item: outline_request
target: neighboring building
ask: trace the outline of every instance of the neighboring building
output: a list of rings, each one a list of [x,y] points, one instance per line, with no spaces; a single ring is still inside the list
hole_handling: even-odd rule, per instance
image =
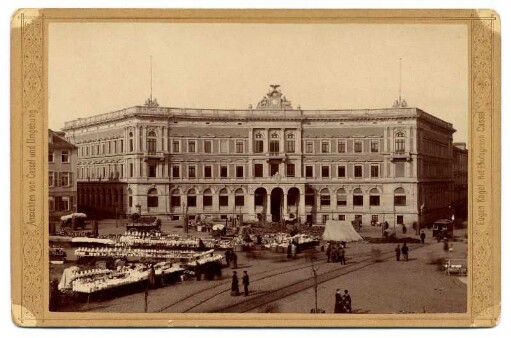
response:
[[[146,104],[92,117],[67,122],[64,129],[67,139],[78,147],[79,206],[97,211],[164,215],[179,219],[185,215],[222,219],[242,214],[244,219],[278,220],[293,213],[303,222],[323,223],[329,219],[351,221],[360,216],[364,225],[376,221],[411,225],[415,220],[424,223],[449,216],[453,183],[453,125],[416,108],[408,108],[404,102],[397,102],[394,108],[347,110],[295,110],[276,85],[270,90],[254,109],[238,110],[171,108],[160,107],[151,98]]]
[[[49,177],[48,181],[49,193],[48,205],[50,222],[58,222],[61,216],[69,214],[76,211],[77,193],[77,184],[75,178],[77,159],[77,147],[66,140],[63,132],[59,132],[48,130],[48,171]]]
[[[457,221],[465,221],[468,217],[468,151],[466,148],[466,143],[454,143],[453,152],[453,174],[454,178],[453,199],[452,207],[454,208],[454,214]]]

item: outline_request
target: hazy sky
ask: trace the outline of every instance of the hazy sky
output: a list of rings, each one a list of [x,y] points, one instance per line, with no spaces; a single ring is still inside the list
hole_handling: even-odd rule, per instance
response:
[[[402,95],[410,106],[418,107],[453,124],[456,130],[454,141],[467,141],[468,93],[468,46],[466,25],[317,24],[185,24],[153,23],[51,23],[49,29],[49,128],[60,130],[65,121],[104,113],[144,103],[150,92],[150,55],[153,55],[153,95],[162,106],[172,107],[246,109],[250,103],[255,106],[268,90],[268,84],[280,84],[282,91],[295,107],[300,104],[303,109],[389,108],[398,97],[399,79],[399,59],[402,58]]]

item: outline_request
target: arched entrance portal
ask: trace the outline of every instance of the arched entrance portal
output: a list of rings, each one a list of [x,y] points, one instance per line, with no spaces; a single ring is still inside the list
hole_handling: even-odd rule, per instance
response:
[[[280,221],[282,216],[283,196],[283,190],[280,188],[274,188],[271,193],[271,209],[272,221],[274,222],[278,222]]]
[[[287,205],[288,211],[287,209],[288,215],[286,215],[292,218],[298,218],[298,210],[300,198],[300,192],[298,188],[294,187],[291,187],[288,192]]]
[[[265,189],[261,187],[255,190],[254,195],[254,208],[259,222],[266,222],[266,216],[267,210],[266,212],[267,198],[268,198],[266,189]]]

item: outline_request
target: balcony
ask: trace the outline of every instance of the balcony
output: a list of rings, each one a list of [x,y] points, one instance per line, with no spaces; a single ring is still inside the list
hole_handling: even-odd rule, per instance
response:
[[[411,161],[412,157],[410,152],[400,151],[395,151],[390,154],[391,161]]]
[[[285,154],[287,153],[279,152],[270,152],[266,154],[266,160],[278,160],[285,161],[287,155]]]
[[[158,151],[146,151],[144,154],[145,160],[155,160],[162,161],[165,159],[165,155],[164,152]]]

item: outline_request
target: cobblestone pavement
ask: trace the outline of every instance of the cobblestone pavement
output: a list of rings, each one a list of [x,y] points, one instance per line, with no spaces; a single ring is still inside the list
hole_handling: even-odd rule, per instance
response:
[[[411,244],[410,258],[408,262],[396,262],[393,251],[395,244],[348,243],[347,252],[347,265],[343,266],[337,263],[327,263],[324,252],[318,252],[314,265],[318,274],[318,307],[332,314],[334,293],[337,288],[349,290],[353,300],[353,311],[359,313],[466,312],[466,283],[455,276],[446,276],[433,262],[440,258],[466,258],[466,245],[461,234],[460,241],[452,242],[453,252],[445,253],[442,249],[442,244],[431,240],[431,233],[427,232],[427,244]],[[224,269],[222,278],[212,281],[203,281],[189,280],[154,290],[149,292],[148,312],[182,313],[187,312],[268,312],[307,313],[314,307],[314,285],[311,263],[302,253],[295,259],[287,259],[285,254],[262,251],[255,254],[239,253],[238,276],[246,269],[251,277],[250,293],[248,297],[230,295],[231,268]],[[69,306],[67,310],[109,312],[143,312],[144,302],[144,293],[135,289],[133,294],[118,298],[88,303],[80,303]],[[378,228],[367,227],[361,232],[362,236],[378,236]],[[112,223],[103,227],[102,231],[112,232]],[[376,258],[372,249],[378,249],[382,252]],[[192,233],[201,236],[208,236],[204,233]],[[412,238],[418,236],[406,234]]]

